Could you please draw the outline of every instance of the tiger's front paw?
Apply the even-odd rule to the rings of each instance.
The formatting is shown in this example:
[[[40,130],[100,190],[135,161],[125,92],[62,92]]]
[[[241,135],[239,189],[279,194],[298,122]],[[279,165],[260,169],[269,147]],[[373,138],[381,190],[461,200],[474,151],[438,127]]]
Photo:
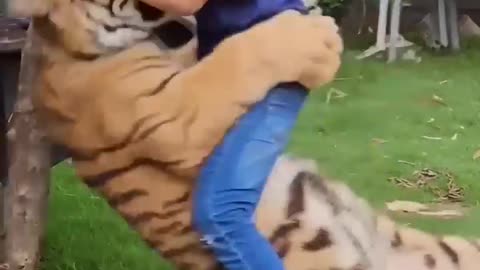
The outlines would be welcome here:
[[[260,59],[266,64],[282,82],[298,81],[306,87],[311,88],[317,87],[328,83],[333,80],[340,66],[341,60],[341,54],[343,50],[343,42],[338,32],[338,28],[333,18],[326,16],[313,16],[303,15],[294,11],[286,11],[259,25],[251,32],[256,36],[251,40],[255,40]]]

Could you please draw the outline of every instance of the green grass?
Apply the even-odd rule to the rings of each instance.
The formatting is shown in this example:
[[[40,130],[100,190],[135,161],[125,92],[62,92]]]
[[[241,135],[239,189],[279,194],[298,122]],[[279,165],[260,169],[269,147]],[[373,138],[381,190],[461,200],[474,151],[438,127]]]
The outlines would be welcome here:
[[[348,53],[338,81],[322,90],[312,94],[295,131],[289,148],[291,152],[316,159],[326,174],[348,182],[357,192],[366,197],[377,207],[381,207],[385,201],[400,199],[428,201],[433,198],[426,192],[406,190],[394,186],[386,180],[392,176],[409,176],[414,169],[426,167],[451,171],[462,186],[466,188],[466,203],[474,208],[466,219],[441,222],[429,219],[415,220],[413,224],[429,231],[467,235],[480,235],[480,208],[476,206],[480,196],[480,160],[474,161],[472,156],[480,147],[480,52],[470,51],[457,56],[443,56],[429,57],[420,64],[404,63],[389,65],[375,61],[360,62],[353,59],[353,53]],[[103,201],[90,193],[76,180],[73,171],[62,164],[54,170],[44,269],[48,270],[143,269],[169,269],[153,252],[149,251]],[[347,96],[340,99],[331,99],[327,105],[327,91],[332,88],[345,92]],[[434,94],[442,98],[448,106],[438,105],[431,101]],[[382,144],[372,144],[373,137],[388,141]],[[426,140],[422,136],[442,137],[444,140]],[[415,167],[397,161],[404,160],[415,164]],[[457,140],[450,139],[457,132]],[[431,118],[436,120],[432,123],[427,123]]]
[[[410,176],[413,171],[424,167],[452,171],[460,185],[466,189],[466,202],[471,206],[476,206],[480,197],[480,161],[472,158],[476,150],[480,148],[480,52],[469,51],[461,55],[428,58],[420,64],[404,63],[389,65],[381,62],[348,60],[344,65],[338,81],[313,95],[305,109],[294,134],[290,148],[294,153],[315,158],[327,174],[347,182],[359,193],[368,198],[375,206],[380,206],[386,201],[399,199],[421,201],[429,201],[434,198],[428,193],[397,188],[386,180],[391,176]],[[415,225],[431,231],[449,233],[458,233],[466,235],[480,234],[477,227],[480,223],[480,208],[475,207],[466,220],[440,223],[436,220],[418,220]],[[330,99],[330,103],[326,104],[326,93],[331,87],[345,92],[349,96],[339,99]],[[440,105],[432,101],[434,95],[442,97],[447,106]],[[380,145],[372,143],[373,138],[378,138],[388,141]],[[442,137],[442,140],[428,140],[421,136]],[[397,161],[404,160],[415,164],[415,167]],[[451,139],[456,132],[457,140]],[[431,118],[436,120],[432,123],[428,123]],[[351,59],[352,55],[348,53],[347,58]]]

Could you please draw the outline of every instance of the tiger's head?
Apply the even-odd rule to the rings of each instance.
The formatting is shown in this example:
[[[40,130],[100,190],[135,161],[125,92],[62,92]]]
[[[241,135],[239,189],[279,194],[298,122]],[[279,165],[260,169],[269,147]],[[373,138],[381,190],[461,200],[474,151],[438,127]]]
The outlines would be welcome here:
[[[138,0],[9,0],[8,5],[10,13],[15,16],[33,17],[41,20],[43,26],[48,25],[48,36],[67,50],[73,53],[87,55],[98,55],[122,49],[149,37],[156,28],[164,26],[179,30],[178,25],[182,23],[188,31],[193,31],[192,26],[186,19],[175,17],[155,8],[149,6]],[[172,28],[171,24],[176,22],[177,26]]]

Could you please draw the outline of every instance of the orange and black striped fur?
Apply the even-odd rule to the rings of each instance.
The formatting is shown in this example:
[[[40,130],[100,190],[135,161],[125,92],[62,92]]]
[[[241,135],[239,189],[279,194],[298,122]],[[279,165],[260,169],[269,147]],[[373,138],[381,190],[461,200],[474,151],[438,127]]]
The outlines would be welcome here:
[[[15,0],[12,6],[20,15],[34,15],[37,29],[44,39],[44,64],[35,104],[51,139],[70,148],[75,155],[74,160],[78,173],[91,188],[100,192],[108,201],[150,245],[177,265],[178,269],[220,269],[211,253],[203,247],[191,225],[190,217],[191,211],[190,198],[198,168],[236,119],[278,82],[298,80],[307,86],[320,85],[331,81],[338,68],[341,43],[332,20],[319,16],[310,18],[287,12],[226,40],[207,58],[194,64],[191,57],[184,57],[189,45],[172,49],[152,34],[152,28],[170,21],[171,17],[133,0]],[[290,270],[389,270],[411,269],[468,270],[478,264],[477,242],[454,238],[439,238],[413,230],[400,228],[386,218],[376,216],[366,203],[341,184],[321,179],[308,161],[282,157],[273,171],[257,212],[257,224],[262,233],[270,239]]]

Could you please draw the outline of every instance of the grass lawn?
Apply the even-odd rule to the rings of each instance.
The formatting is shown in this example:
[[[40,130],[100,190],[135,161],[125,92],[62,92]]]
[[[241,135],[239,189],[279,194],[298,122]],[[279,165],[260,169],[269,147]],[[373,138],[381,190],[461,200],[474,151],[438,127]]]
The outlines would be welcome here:
[[[386,180],[390,177],[410,176],[415,169],[427,168],[450,171],[466,192],[466,203],[474,208],[464,220],[443,221],[423,219],[413,221],[414,225],[430,231],[456,233],[467,235],[480,235],[480,209],[477,205],[480,198],[480,159],[475,161],[472,157],[480,147],[480,52],[470,51],[458,56],[443,56],[429,57],[420,64],[404,63],[389,65],[375,61],[359,62],[353,59],[353,53],[348,53],[338,81],[322,90],[313,93],[303,113],[293,136],[290,148],[291,152],[316,159],[328,175],[346,181],[360,194],[367,197],[376,207],[381,207],[385,201],[400,199],[428,201],[433,198],[429,192],[407,190],[396,186]],[[44,261],[44,269],[51,270],[141,269],[146,270],[170,269],[153,252],[149,251],[101,199],[90,193],[76,181],[74,174],[68,167],[61,165],[54,169],[46,254]],[[327,103],[327,91],[333,88],[348,94],[342,98],[332,98]],[[445,106],[433,101],[434,95],[443,99]],[[439,140],[426,139],[422,136],[443,138]]]

